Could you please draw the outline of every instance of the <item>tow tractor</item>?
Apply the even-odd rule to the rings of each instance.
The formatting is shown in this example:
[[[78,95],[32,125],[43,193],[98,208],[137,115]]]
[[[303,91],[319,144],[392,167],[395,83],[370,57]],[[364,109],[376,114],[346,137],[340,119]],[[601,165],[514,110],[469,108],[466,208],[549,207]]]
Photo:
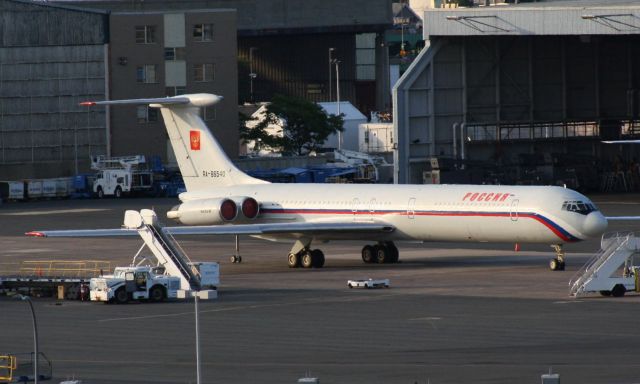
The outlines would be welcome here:
[[[90,300],[95,301],[125,303],[130,300],[147,300],[157,302],[167,299],[184,298],[191,296],[194,291],[198,291],[198,296],[203,299],[212,299],[217,297],[217,287],[219,283],[219,264],[215,262],[192,262],[171,235],[163,231],[155,213],[151,210],[134,211],[129,209],[125,214],[123,231],[137,231],[144,243],[134,257],[130,266],[126,267],[117,267],[112,275],[106,275],[90,279]],[[142,252],[146,247],[151,251],[156,260],[148,256],[143,256]]]

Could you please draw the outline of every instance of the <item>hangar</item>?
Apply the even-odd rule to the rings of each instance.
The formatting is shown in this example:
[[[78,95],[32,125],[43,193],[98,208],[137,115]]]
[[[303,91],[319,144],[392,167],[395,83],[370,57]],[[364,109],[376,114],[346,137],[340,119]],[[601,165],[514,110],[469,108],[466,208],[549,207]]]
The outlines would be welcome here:
[[[620,162],[635,163],[635,146],[604,145],[600,141],[639,134],[638,117],[640,106],[640,77],[636,74],[640,68],[640,4],[632,1],[600,1],[576,0],[465,8],[430,9],[424,12],[424,35],[426,47],[394,86],[393,99],[397,145],[395,153],[395,183],[421,183],[432,169],[432,163],[458,174],[458,181],[483,183],[562,184],[585,190],[628,190],[637,188],[637,175],[624,177]]]

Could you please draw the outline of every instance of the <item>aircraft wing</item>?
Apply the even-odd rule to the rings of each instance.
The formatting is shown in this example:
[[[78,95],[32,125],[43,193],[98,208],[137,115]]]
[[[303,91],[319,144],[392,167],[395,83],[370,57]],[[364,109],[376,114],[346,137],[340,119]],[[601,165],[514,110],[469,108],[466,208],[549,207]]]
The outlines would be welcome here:
[[[605,141],[601,141],[602,143],[609,144],[640,144],[640,140],[609,140]]]
[[[612,217],[607,217],[605,218],[609,221],[617,221],[615,220],[624,221],[636,221],[640,220],[640,216],[616,216]]]
[[[168,227],[164,227],[162,231],[175,235],[261,235],[284,234],[321,234],[338,233],[342,234],[365,233],[382,233],[395,231],[395,227],[384,223],[363,223],[353,222],[349,223],[341,222],[337,223],[325,222],[320,223],[306,222],[292,223],[245,224],[239,225],[223,225]]]
[[[306,234],[342,234],[347,235],[357,233],[363,234],[386,233],[394,231],[396,227],[383,223],[373,223],[343,222],[335,223],[327,222],[317,223],[301,222],[299,223],[278,223],[256,224],[223,225],[197,226],[163,227],[161,231],[174,235],[249,235]],[[122,228],[117,229],[69,230],[56,230],[34,231],[26,233],[27,236],[38,237],[98,237],[121,236],[137,236],[139,232],[135,229]]]
[[[26,236],[37,237],[99,237],[122,236],[137,236],[139,232],[135,229],[129,229],[124,228],[120,229],[103,229],[81,230],[56,230],[34,231],[25,233]]]

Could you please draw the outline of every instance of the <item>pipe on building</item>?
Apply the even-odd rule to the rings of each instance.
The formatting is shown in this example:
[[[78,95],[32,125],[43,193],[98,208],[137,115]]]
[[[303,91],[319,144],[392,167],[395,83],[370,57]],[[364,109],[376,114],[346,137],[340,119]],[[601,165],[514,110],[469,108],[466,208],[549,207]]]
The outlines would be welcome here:
[[[460,149],[461,155],[461,159],[462,163],[461,165],[461,169],[465,169],[465,163],[464,165],[465,157],[465,149],[466,129],[466,122],[465,124],[464,122],[460,124],[460,137],[461,151]]]
[[[456,160],[458,159],[457,154],[457,132],[459,125],[458,121],[453,124],[453,134],[452,147],[453,159]]]

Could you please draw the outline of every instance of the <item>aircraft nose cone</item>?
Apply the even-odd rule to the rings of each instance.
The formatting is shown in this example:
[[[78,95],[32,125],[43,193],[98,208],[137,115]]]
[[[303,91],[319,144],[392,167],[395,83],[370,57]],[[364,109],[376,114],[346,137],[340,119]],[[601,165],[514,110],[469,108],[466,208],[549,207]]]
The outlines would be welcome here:
[[[608,226],[608,222],[606,218],[600,212],[596,211],[588,214],[583,224],[582,232],[590,237],[594,237],[602,235]]]

